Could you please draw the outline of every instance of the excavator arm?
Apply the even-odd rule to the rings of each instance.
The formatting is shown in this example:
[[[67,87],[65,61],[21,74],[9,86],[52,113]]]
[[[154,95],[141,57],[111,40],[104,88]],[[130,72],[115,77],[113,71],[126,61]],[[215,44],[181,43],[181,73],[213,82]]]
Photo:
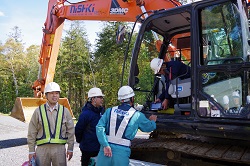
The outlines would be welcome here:
[[[48,5],[47,16],[46,20],[44,24],[42,42],[40,51],[39,62],[40,65],[37,80],[33,83],[32,87],[34,94],[34,98],[17,98],[13,109],[10,115],[22,121],[27,121],[27,111],[24,110],[24,108],[28,108],[32,106],[37,106],[45,102],[44,95],[44,89],[47,84],[53,81],[57,60],[62,32],[65,19],[70,20],[89,20],[112,21],[119,21],[134,22],[137,16],[147,11],[156,10],[162,10],[177,7],[182,5],[178,1],[174,0],[104,0],[88,0],[75,3],[71,3],[66,0],[49,0]],[[58,101],[62,104],[68,108],[73,116],[73,114],[67,99],[65,98]],[[143,16],[147,17],[148,13]]]
[[[89,20],[112,21],[122,21],[133,22],[136,20],[136,16],[140,15],[143,11],[158,10],[171,8],[176,7],[181,5],[180,3],[174,0],[111,0],[107,1],[99,0],[94,0],[84,1],[77,3],[69,3],[69,6],[64,4],[69,1],[63,0],[50,0],[48,4],[48,10],[46,22],[45,21],[43,32],[43,36],[40,55],[39,60],[40,65],[38,79],[34,82],[33,87],[35,97],[42,97],[45,85],[53,81],[61,37],[63,28],[63,24],[65,19],[70,20]]]

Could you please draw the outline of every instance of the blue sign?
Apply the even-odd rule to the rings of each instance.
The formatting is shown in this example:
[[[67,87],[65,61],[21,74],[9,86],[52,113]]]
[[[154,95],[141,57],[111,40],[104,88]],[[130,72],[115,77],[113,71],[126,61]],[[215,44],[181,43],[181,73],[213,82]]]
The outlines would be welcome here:
[[[183,91],[183,86],[178,86],[177,90],[178,92]]]
[[[94,6],[93,4],[89,4],[85,5],[83,4],[79,4],[81,5],[74,5],[70,7],[70,13],[80,13],[84,12],[87,13],[91,13],[95,11]]]

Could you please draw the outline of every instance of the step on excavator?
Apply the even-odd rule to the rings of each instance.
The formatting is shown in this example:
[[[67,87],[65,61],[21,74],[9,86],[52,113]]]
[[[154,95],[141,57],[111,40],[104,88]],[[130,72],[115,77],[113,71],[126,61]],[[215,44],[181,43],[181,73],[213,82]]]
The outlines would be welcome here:
[[[39,71],[38,78],[33,84],[32,88],[34,92],[34,98],[28,98],[20,97],[16,98],[15,104],[11,112],[11,116],[20,120],[24,122],[28,122],[32,115],[35,108],[47,101],[44,98],[44,88],[48,83],[52,82],[54,77],[57,60],[59,49],[60,41],[62,34],[63,27],[65,19],[74,21],[75,20],[89,20],[112,21],[119,21],[134,22],[137,16],[146,11],[153,10],[160,10],[172,8],[182,5],[178,1],[174,0],[123,0],[88,0],[75,3],[72,3],[66,0],[49,0],[48,5],[47,16],[46,20],[44,24],[42,41],[39,59]],[[73,117],[74,117],[73,113],[67,98],[60,98],[59,103],[63,105],[69,109]]]

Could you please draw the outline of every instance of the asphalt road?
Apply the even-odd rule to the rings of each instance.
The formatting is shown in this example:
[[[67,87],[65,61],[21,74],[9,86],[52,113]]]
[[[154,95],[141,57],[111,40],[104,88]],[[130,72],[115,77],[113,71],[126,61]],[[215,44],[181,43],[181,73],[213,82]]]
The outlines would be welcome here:
[[[28,154],[27,137],[28,123],[25,123],[8,116],[0,114],[0,166],[21,166],[24,162],[28,160]],[[78,147],[78,143],[75,142],[74,153],[74,154],[73,158],[69,161],[68,162],[68,166],[80,166],[80,159],[81,153]],[[156,164],[145,162],[134,160],[130,160],[130,166],[161,166],[158,164]],[[147,137],[147,135],[143,134],[139,135],[137,136],[139,137]]]

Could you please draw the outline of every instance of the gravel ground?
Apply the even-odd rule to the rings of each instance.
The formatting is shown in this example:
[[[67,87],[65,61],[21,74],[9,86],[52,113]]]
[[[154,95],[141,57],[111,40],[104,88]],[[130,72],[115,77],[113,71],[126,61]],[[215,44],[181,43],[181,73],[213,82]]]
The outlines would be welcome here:
[[[4,115],[0,114],[0,135],[1,133],[0,140],[0,166],[21,166],[24,162],[28,160],[28,152],[27,139],[27,135],[28,123],[24,123],[9,116]],[[81,153],[78,147],[80,145],[79,144],[75,142],[73,158],[69,161],[68,162],[68,166],[80,166],[80,159]],[[156,164],[145,162],[134,160],[130,160],[130,166],[161,166],[158,164]]]

